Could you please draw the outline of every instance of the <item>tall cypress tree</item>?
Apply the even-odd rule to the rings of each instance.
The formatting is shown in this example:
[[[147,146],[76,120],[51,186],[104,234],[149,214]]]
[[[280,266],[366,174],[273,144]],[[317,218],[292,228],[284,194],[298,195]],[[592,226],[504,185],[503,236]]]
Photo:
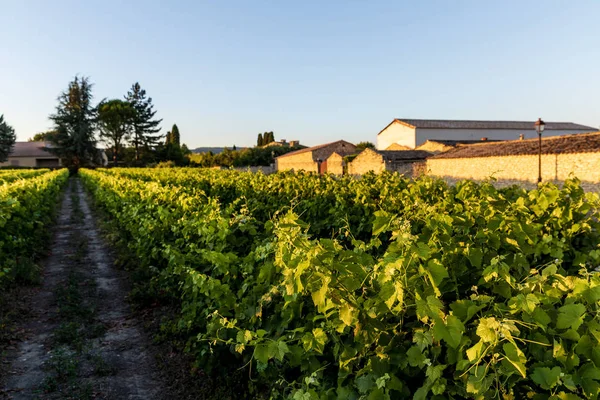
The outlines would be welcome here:
[[[136,113],[133,125],[131,142],[134,146],[135,150],[135,160],[139,162],[140,147],[152,148],[156,146],[164,136],[156,134],[162,129],[159,126],[163,119],[154,119],[157,112],[153,109],[152,98],[146,98],[146,91],[136,82],[127,94],[125,98],[132,106]]]
[[[180,135],[179,130],[176,124],[174,124],[171,130],[171,136],[170,143],[174,144],[178,146],[180,145]]]
[[[3,162],[7,160],[8,156],[11,152],[13,147],[16,140],[16,136],[13,128],[6,123],[3,115],[0,115],[0,162]]]
[[[260,147],[264,145],[264,141],[262,133],[259,133],[258,135],[257,142],[257,146]]]
[[[80,167],[95,164],[100,154],[96,148],[95,130],[96,126],[97,110],[92,104],[92,85],[87,77],[76,76],[73,81],[69,83],[67,90],[60,94],[58,98],[59,103],[56,108],[56,112],[49,117],[54,123],[56,134],[51,137],[52,147],[48,149],[60,158],[64,166],[68,167],[72,171],[76,171]]]

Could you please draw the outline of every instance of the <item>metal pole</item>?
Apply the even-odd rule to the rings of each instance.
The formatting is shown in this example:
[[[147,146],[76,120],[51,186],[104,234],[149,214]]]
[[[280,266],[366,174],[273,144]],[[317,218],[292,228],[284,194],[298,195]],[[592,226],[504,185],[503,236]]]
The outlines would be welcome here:
[[[541,136],[541,132],[538,132],[539,142],[539,151],[538,176],[538,183],[540,183],[542,182],[541,169],[541,154],[542,145]]]

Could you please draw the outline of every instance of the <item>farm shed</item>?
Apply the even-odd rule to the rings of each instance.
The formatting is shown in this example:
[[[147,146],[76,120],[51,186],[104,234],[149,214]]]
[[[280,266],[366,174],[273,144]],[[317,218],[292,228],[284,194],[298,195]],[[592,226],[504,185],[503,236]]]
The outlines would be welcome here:
[[[315,172],[324,173],[328,172],[327,160],[334,152],[342,157],[356,152],[356,146],[349,142],[342,140],[334,142],[320,145],[304,149],[299,150],[282,155],[276,158],[276,167],[277,171],[292,170],[303,170],[309,172]]]
[[[398,118],[394,120],[383,129],[377,136],[377,149],[383,150],[395,143],[414,149],[429,140],[450,140],[457,141],[472,140],[477,141],[483,138],[490,140],[517,140],[521,134],[526,138],[532,138],[537,137],[534,127],[534,121],[485,121],[405,119]],[[568,122],[546,122],[544,136],[554,136],[595,131],[595,128]]]
[[[424,160],[432,154],[422,150],[401,150],[397,151],[385,150],[375,150],[367,148],[352,160],[348,165],[348,173],[352,175],[361,175],[371,171],[378,173],[385,171],[396,171],[410,177],[418,176],[424,172]]]
[[[483,180],[493,176],[499,180],[536,182],[538,175],[538,139],[531,139],[499,142],[493,143],[480,143],[467,146],[460,146],[427,159],[427,168],[431,175],[450,178]],[[600,183],[600,132],[569,135],[542,138],[542,180],[563,181],[572,174],[584,182]]]
[[[60,166],[60,161],[58,157],[47,150],[51,145],[49,142],[16,142],[6,162],[0,164],[0,166],[7,166],[56,168]]]

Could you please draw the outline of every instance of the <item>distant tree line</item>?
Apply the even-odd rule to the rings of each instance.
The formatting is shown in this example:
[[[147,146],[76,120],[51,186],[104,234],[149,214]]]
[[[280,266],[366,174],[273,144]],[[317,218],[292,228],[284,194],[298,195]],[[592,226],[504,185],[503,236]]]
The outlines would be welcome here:
[[[258,147],[244,149],[235,151],[227,148],[221,153],[217,154],[210,152],[198,154],[192,154],[190,157],[191,165],[202,167],[213,167],[217,166],[226,167],[267,166],[275,162],[275,158],[286,153],[304,148],[304,146],[289,147],[277,146],[264,148]]]
[[[60,94],[55,112],[49,117],[55,125],[51,131],[36,134],[30,141],[48,141],[52,143],[49,150],[58,156],[66,167],[75,170],[81,167],[101,164],[102,154],[98,147],[98,142],[104,143],[107,147],[105,153],[114,165],[124,165],[141,166],[164,161],[171,161],[178,165],[187,163],[187,147],[180,144],[179,130],[175,124],[167,135],[160,135],[162,119],[157,119],[152,100],[138,82],[134,83],[123,99],[103,99],[97,105],[93,104],[92,85],[87,77],[76,76],[65,91]]]

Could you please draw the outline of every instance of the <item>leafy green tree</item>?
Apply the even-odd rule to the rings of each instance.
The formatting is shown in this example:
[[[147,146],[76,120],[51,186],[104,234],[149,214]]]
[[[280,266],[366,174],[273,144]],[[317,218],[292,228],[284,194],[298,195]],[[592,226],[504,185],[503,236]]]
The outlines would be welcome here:
[[[146,91],[136,82],[127,94],[125,98],[132,106],[135,111],[135,117],[132,126],[132,134],[131,143],[135,149],[135,162],[139,161],[140,157],[140,146],[146,149],[155,148],[164,135],[159,135],[161,119],[155,119],[156,111],[153,109],[152,98],[146,98]]]
[[[259,133],[258,135],[257,142],[257,146],[260,147],[264,145],[264,139],[262,133]]]
[[[41,132],[36,134],[31,138],[27,140],[30,142],[39,142],[50,141],[51,137],[51,136],[56,134],[56,131],[52,130],[49,130],[51,131]]]
[[[364,142],[361,142],[356,145],[356,149],[357,151],[361,151],[367,148],[374,149],[375,149],[375,145],[371,142],[367,141],[362,141]]]
[[[113,147],[113,164],[117,166],[119,151],[122,146],[123,141],[128,140],[133,130],[133,126],[136,116],[136,112],[131,103],[117,99],[104,101],[99,104],[98,109],[98,125],[100,133],[100,138],[109,145]]]
[[[87,77],[76,76],[69,84],[67,90],[61,93],[58,98],[58,104],[56,108],[56,112],[48,117],[53,121],[56,134],[50,138],[53,145],[49,150],[60,158],[63,165],[69,168],[72,172],[76,172],[80,167],[92,165],[98,163],[99,152],[96,148],[95,134],[97,111],[92,104],[92,85]]]
[[[0,162],[3,162],[7,160],[8,156],[11,152],[15,142],[16,142],[16,136],[13,128],[6,123],[3,115],[0,115]]]

